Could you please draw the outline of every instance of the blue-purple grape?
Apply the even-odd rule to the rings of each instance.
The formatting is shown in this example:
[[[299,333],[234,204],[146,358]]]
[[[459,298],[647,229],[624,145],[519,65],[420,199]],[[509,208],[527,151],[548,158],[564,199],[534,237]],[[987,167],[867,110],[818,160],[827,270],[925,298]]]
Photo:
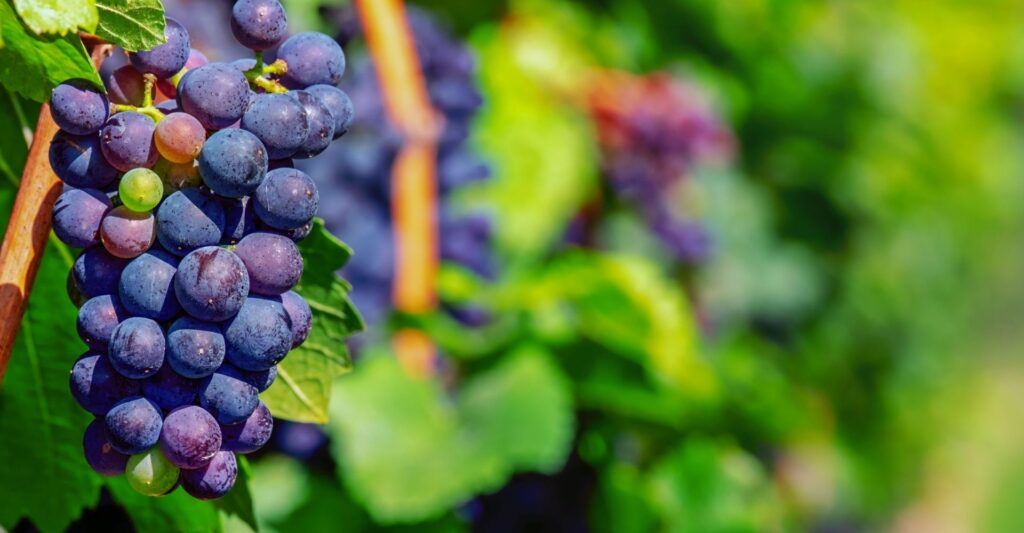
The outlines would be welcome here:
[[[249,84],[242,71],[230,65],[219,63],[212,63],[187,72],[178,85],[178,103],[181,110],[195,117],[209,130],[219,130],[230,126],[241,119],[250,101],[250,92]]]
[[[163,330],[159,324],[151,319],[140,317],[130,317],[119,323],[112,333],[109,343],[109,358],[112,365],[118,372],[130,379],[142,379],[155,375],[163,365],[166,349],[166,341]]]
[[[197,319],[216,322],[226,320],[234,316],[242,308],[249,290],[250,284],[244,263],[232,252],[216,247],[205,247],[192,252],[180,262],[175,280],[175,291],[179,302],[186,312]]]
[[[224,361],[226,350],[225,342],[221,329],[218,325],[205,322],[189,317],[182,317],[172,324],[167,333],[167,361],[177,374],[190,378],[198,379],[206,377],[214,373]]]
[[[78,308],[79,308],[90,298],[83,293],[71,272],[69,273],[66,280],[66,290],[70,301]]]
[[[262,142],[250,132],[240,129],[227,129],[218,132],[208,139],[198,159],[200,172],[204,182],[209,188],[219,195],[232,198],[238,198],[252,194],[259,187],[267,173],[268,161],[267,151]]]
[[[106,83],[107,94],[110,102],[117,104],[139,106],[142,104],[145,91],[145,83],[143,75],[133,66],[129,64],[121,67],[111,73],[108,77]]]
[[[243,422],[250,416],[257,406],[259,401],[257,388],[251,383],[236,369],[230,365],[223,365],[220,369],[203,380],[199,392],[199,404],[210,413],[220,424],[231,425]]]
[[[143,380],[141,385],[143,396],[153,401],[162,409],[166,411],[193,404],[196,400],[200,384],[198,380],[188,378],[181,375],[172,368],[169,363],[170,355],[170,341],[168,336],[168,351],[164,364],[153,377]]]
[[[255,452],[264,446],[269,440],[273,431],[273,420],[270,410],[261,401],[251,415],[239,424],[225,426],[221,428],[223,440],[223,449],[234,452],[244,454]]]
[[[104,218],[111,209],[112,204],[107,195],[100,191],[93,189],[70,189],[60,195],[54,206],[52,222],[54,232],[60,240],[69,246],[79,248],[85,248],[90,247],[100,242],[100,231]]]
[[[230,21],[232,31],[235,37],[243,46],[255,50],[267,50],[275,47],[286,37],[288,28],[287,16],[283,7],[278,0],[238,0],[233,7]]]
[[[101,353],[87,352],[76,361],[70,373],[70,389],[73,396],[82,408],[96,416],[103,416],[116,404],[125,398],[138,395],[140,391],[140,382],[126,378],[114,370],[106,356]]]
[[[141,453],[156,445],[159,439],[163,420],[160,408],[152,401],[140,396],[125,399],[119,402],[105,414],[105,427],[107,435],[113,448],[122,453],[131,455]]]
[[[126,172],[136,168],[152,168],[157,162],[159,158],[159,152],[156,147],[153,138],[156,125],[150,117],[131,111],[116,113],[110,118],[100,131],[101,149],[104,157],[113,167],[122,172]]]
[[[231,245],[236,244],[247,235],[256,231],[256,220],[254,211],[249,197],[244,197],[239,199],[225,198],[221,199],[221,203],[225,214],[225,225],[224,232],[222,236],[221,244]]]
[[[185,65],[189,57],[191,45],[188,31],[177,21],[171,18],[167,18],[164,33],[166,42],[150,50],[137,52],[130,54],[131,64],[140,72],[153,74],[159,79],[170,78],[179,72]]]
[[[281,81],[287,87],[293,89],[301,89],[319,84],[338,85],[345,71],[346,61],[344,53],[339,45],[330,37],[321,33],[307,32],[294,35],[286,40],[278,50],[278,58],[285,61],[289,69]]]
[[[269,172],[254,194],[255,211],[258,218],[269,226],[284,230],[296,229],[311,222],[319,206],[319,193],[316,186],[310,177],[302,171],[295,169],[282,168]]]
[[[228,451],[219,451],[207,465],[195,470],[182,470],[181,475],[182,487],[193,497],[204,500],[218,499],[230,491],[236,481],[238,469],[236,459],[233,453]]]
[[[302,159],[308,159],[318,155],[328,148],[335,137],[335,118],[326,105],[311,93],[301,90],[297,90],[287,93],[299,102],[305,111],[308,125],[308,130],[306,137],[297,150],[289,156]]]
[[[236,371],[241,375],[243,379],[254,386],[261,393],[269,389],[276,379],[278,370],[276,365],[265,370],[259,371],[247,371],[235,368]]]
[[[224,331],[227,349],[227,360],[241,369],[251,371],[259,371],[268,369],[284,359],[292,345],[292,335],[290,319],[279,298],[261,297],[252,296],[247,298],[236,316],[226,324]]]
[[[220,201],[212,195],[206,194],[196,188],[189,188],[175,192],[165,199],[157,211],[157,237],[164,249],[178,256],[183,256],[194,250],[206,246],[216,245],[220,243],[225,229],[225,215]]]
[[[287,292],[297,284],[303,272],[303,259],[295,243],[287,237],[270,233],[259,232],[248,235],[238,243],[235,252],[245,265],[249,276],[251,293],[274,296]]]
[[[133,315],[145,317],[162,322],[172,319],[181,311],[173,286],[179,260],[174,256],[162,250],[153,249],[131,261],[121,273],[118,288],[120,300],[125,309]]]
[[[82,252],[73,263],[71,274],[77,286],[83,295],[89,298],[105,294],[117,294],[121,273],[128,264],[128,260],[113,256],[101,246],[95,246]]]
[[[84,136],[97,133],[107,120],[109,116],[109,103],[106,96],[90,82],[83,79],[73,79],[60,84],[52,90],[50,102],[50,109],[52,117],[60,129],[74,135]]]
[[[79,310],[77,321],[77,330],[81,340],[91,348],[97,350],[106,350],[114,330],[129,315],[116,296],[107,294],[88,299]]]
[[[55,174],[66,184],[76,188],[86,188],[103,189],[113,183],[119,172],[103,157],[99,135],[76,136],[62,131],[57,134],[51,143],[49,151],[49,162]]]
[[[168,459],[179,468],[190,470],[202,467],[209,463],[220,449],[222,442],[221,430],[216,420],[209,412],[198,406],[187,406],[171,411],[164,420],[160,437],[161,448]]]
[[[321,85],[313,85],[305,90],[319,100],[326,108],[330,113],[334,120],[334,131],[333,138],[337,139],[343,136],[351,125],[354,117],[354,106],[349,96],[342,90],[332,85]]]
[[[258,94],[242,118],[241,128],[256,135],[265,147],[269,160],[275,160],[289,158],[296,154],[305,145],[310,134],[310,126],[305,106],[291,94]]]
[[[94,471],[103,476],[117,476],[123,474],[128,461],[128,456],[115,450],[110,443],[105,433],[103,421],[93,420],[87,427],[83,436],[83,450],[86,461]]]
[[[288,315],[292,326],[292,349],[296,348],[303,344],[308,337],[312,326],[312,311],[307,301],[294,291],[287,291],[281,295],[283,307]]]

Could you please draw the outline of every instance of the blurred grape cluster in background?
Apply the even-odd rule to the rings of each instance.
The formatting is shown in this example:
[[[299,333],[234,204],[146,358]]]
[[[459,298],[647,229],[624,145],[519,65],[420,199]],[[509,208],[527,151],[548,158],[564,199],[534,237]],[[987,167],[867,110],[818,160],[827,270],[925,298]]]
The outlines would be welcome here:
[[[385,116],[377,73],[353,7],[339,0],[287,0],[293,31],[322,30],[344,43],[350,64],[341,87],[353,98],[358,115],[346,138],[314,162],[326,227],[356,251],[344,274],[370,329],[354,339],[354,369],[336,382],[328,425],[278,422],[273,443],[253,460],[253,499],[261,530],[304,533],[404,529],[434,531],[1021,531],[1024,518],[1017,496],[1024,483],[1024,433],[1014,414],[1024,398],[1024,282],[1024,127],[1024,25],[1016,2],[889,2],[638,0],[425,0],[409,2],[409,17],[431,102],[445,119],[437,163],[440,240],[439,310],[422,316],[396,312],[391,304],[394,266],[391,171],[403,138]],[[234,39],[221,30],[231,2],[165,0],[168,13],[193,29],[194,44],[215,61],[236,55]],[[411,375],[394,358],[389,334],[400,328],[422,329],[437,345],[439,357],[429,376]]]

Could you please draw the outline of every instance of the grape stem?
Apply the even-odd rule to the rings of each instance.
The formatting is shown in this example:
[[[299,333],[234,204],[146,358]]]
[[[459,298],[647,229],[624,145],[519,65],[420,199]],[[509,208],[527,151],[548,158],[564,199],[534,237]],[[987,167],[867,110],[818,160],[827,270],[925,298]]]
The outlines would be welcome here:
[[[136,112],[150,117],[155,123],[159,123],[165,117],[164,113],[153,105],[155,97],[156,84],[157,78],[152,74],[146,74],[144,77],[144,90],[142,106],[136,106],[124,104],[114,104],[113,107],[114,112]]]
[[[0,378],[2,382],[51,230],[51,214],[54,204],[62,189],[61,183],[50,167],[48,157],[49,145],[59,129],[52,119],[48,104],[43,104],[40,110],[39,117],[17,194],[0,250],[0,318]],[[96,41],[92,38],[83,38],[90,46],[93,65],[98,69],[103,60],[112,53],[114,46]]]
[[[383,93],[385,106],[389,119],[404,136],[403,146],[392,168],[392,207],[394,223],[396,255],[393,297],[396,310],[410,314],[429,313],[437,308],[436,281],[439,261],[437,219],[437,195],[436,172],[437,142],[442,126],[440,116],[431,105],[403,3],[399,0],[355,0]],[[400,362],[406,370],[415,375],[430,375],[435,369],[436,349],[432,340],[422,331],[408,329],[397,332],[393,339],[393,346]]]
[[[287,63],[280,59],[269,65],[263,63],[263,51],[256,51],[255,63],[253,67],[244,73],[251,86],[255,88],[261,89],[268,93],[285,93],[289,90],[272,78],[280,76],[288,72]]]

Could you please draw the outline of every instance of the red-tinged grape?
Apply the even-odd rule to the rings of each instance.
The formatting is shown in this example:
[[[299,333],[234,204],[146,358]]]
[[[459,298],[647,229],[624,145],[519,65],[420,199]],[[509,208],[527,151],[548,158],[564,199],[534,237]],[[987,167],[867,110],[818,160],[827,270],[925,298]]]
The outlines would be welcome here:
[[[270,233],[254,233],[245,237],[238,243],[235,252],[246,266],[250,281],[250,293],[274,296],[290,291],[298,282],[303,272],[303,259],[295,243],[287,237]]]
[[[186,406],[175,410],[168,414],[164,421],[160,438],[160,446],[168,460],[181,469],[191,470],[206,466],[221,448],[222,438],[220,427],[212,415],[200,406]]]
[[[270,439],[273,429],[273,420],[270,410],[261,401],[251,415],[239,424],[222,426],[221,430],[223,441],[223,449],[243,454],[255,452],[264,446]]]
[[[198,469],[182,471],[181,475],[182,485],[186,492],[196,498],[204,500],[216,499],[222,497],[230,491],[236,481],[238,469],[236,459],[233,453],[228,451],[219,451],[208,465]]]
[[[136,68],[130,65],[126,65],[117,69],[108,77],[106,85],[108,96],[111,102],[117,104],[138,106],[142,104],[145,92],[145,84],[143,76]]]
[[[156,237],[155,219],[150,213],[137,213],[123,206],[113,209],[103,219],[100,230],[101,238],[104,246],[109,253],[116,257],[129,259],[137,257],[149,250],[155,241]]]
[[[177,112],[166,116],[155,128],[154,139],[157,148],[162,156],[169,161],[180,164],[189,163],[197,158],[206,139],[206,130],[198,120],[186,113]]]

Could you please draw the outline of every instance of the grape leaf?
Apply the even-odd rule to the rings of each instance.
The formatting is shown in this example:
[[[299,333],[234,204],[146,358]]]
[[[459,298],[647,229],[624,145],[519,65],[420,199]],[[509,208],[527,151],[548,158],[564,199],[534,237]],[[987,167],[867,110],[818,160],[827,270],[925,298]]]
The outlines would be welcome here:
[[[363,322],[348,297],[350,286],[334,273],[347,263],[352,251],[325,230],[321,221],[317,220],[311,234],[299,246],[305,261],[305,270],[296,291],[306,299],[314,313],[313,324],[309,337],[303,345],[292,351],[278,367],[278,377],[273,386],[263,395],[263,399],[275,417],[304,422],[323,423],[327,421],[331,389],[334,378],[350,369],[351,363],[345,340],[351,334],[364,328]]]
[[[164,531],[171,532],[206,532],[213,533],[222,531],[220,517],[216,508],[211,502],[194,499],[180,488],[167,496],[156,498],[141,495],[130,486],[123,475],[107,479],[107,485],[114,499],[124,507],[137,531],[156,532]]]
[[[74,325],[77,313],[64,292],[64,281],[71,264],[71,258],[66,249],[60,250],[56,244],[51,244],[43,258],[31,298],[17,338],[0,396],[0,435],[6,436],[0,451],[0,486],[0,524],[10,529],[22,518],[28,517],[44,533],[62,531],[86,509],[98,503],[100,479],[89,467],[82,456],[82,434],[91,417],[78,406],[68,391],[68,373],[76,356],[85,349],[75,334]],[[5,204],[0,212],[8,212],[14,190],[3,188]],[[8,285],[0,288],[5,293],[19,291],[16,287]]]
[[[224,518],[236,517],[240,519],[255,531],[259,530],[255,514],[250,484],[252,477],[252,470],[248,461],[244,456],[236,454],[238,466],[238,476],[235,484],[231,491],[223,497],[212,502],[226,517]]]
[[[16,187],[20,180],[20,174],[27,158],[28,148],[26,133],[31,134],[31,125],[28,118],[38,115],[38,107],[0,87],[0,115],[9,119],[0,122],[0,179],[10,185]]]
[[[89,80],[100,88],[102,84],[94,67],[77,35],[43,38],[32,34],[20,22],[8,0],[0,0],[0,30],[4,34],[5,45],[0,51],[0,79],[5,87],[35,101],[44,102],[48,100],[53,87],[69,79],[78,78]]]
[[[80,29],[91,33],[96,29],[98,18],[95,0],[13,0],[14,6],[23,22],[36,34],[54,34],[62,36]]]
[[[379,522],[390,523],[416,521],[436,517],[475,494],[498,489],[515,471],[530,470],[554,471],[561,466],[569,449],[573,433],[573,417],[570,392],[563,376],[543,352],[528,347],[510,354],[497,366],[472,380],[454,401],[444,396],[438,382],[408,376],[392,357],[376,357],[359,364],[353,375],[338,382],[329,425],[334,454],[339,463],[339,472],[353,493]]]
[[[165,25],[165,18],[163,6],[160,0],[96,0],[96,5],[99,15],[99,19],[96,29],[96,35],[108,42],[116,44],[129,51],[148,50],[166,42],[164,33]]]

